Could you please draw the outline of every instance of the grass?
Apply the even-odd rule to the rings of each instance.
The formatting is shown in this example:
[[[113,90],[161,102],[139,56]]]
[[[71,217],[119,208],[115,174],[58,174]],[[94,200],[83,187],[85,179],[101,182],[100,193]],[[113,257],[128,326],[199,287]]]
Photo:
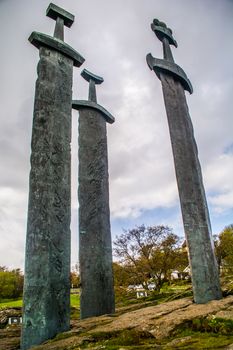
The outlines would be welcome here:
[[[92,333],[86,340],[75,349],[94,349],[117,350],[121,349],[134,350],[150,350],[160,348],[166,350],[179,349],[188,350],[217,349],[224,348],[233,343],[233,320],[229,320],[213,316],[209,316],[188,321],[178,327],[170,337],[162,340],[155,339],[150,333],[145,332],[134,329],[127,329],[120,331]],[[149,297],[137,300],[135,292],[127,293],[119,293],[120,302],[124,304],[143,303],[150,301],[158,303],[166,302],[172,295],[179,297],[190,292],[190,283],[178,285],[164,285],[160,292],[151,293]],[[76,294],[71,294],[70,298],[71,302],[71,319],[79,319],[80,296]],[[8,300],[0,301],[0,309],[3,307],[22,307],[22,299],[16,300]],[[74,335],[73,333],[61,333],[53,341],[62,340]],[[85,333],[79,331],[77,335],[85,336]]]
[[[115,288],[116,306],[119,307],[129,306],[135,304],[143,304],[147,302],[153,302],[159,304],[181,298],[186,297],[192,296],[191,282],[181,281],[178,283],[170,284],[165,282],[160,291],[152,291],[147,295],[149,296],[137,299],[136,295],[136,291],[129,291],[125,288],[117,287]]]
[[[70,298],[71,307],[75,308],[79,308],[80,306],[80,296],[76,294],[72,294],[71,293]]]
[[[22,298],[14,300],[10,299],[0,300],[0,309],[3,308],[9,308],[22,307]],[[71,294],[70,297],[71,307],[76,308],[76,309],[80,307],[80,299],[79,295],[75,294]]]
[[[139,331],[132,329],[126,329],[122,331],[104,332],[92,333],[90,339],[87,338],[85,342],[81,346],[81,348],[86,349],[87,347],[91,349],[104,349],[108,350],[123,349],[122,346],[126,349],[146,349],[147,347],[155,344],[155,340],[153,336],[149,333],[144,331]]]
[[[213,349],[217,349],[224,348],[228,345],[233,344],[233,335],[216,334],[211,332],[193,331],[190,329],[186,329],[188,330],[182,331],[178,334],[172,339],[166,340],[166,344],[163,344],[163,349],[168,350],[173,349],[192,350]]]
[[[121,349],[134,350],[148,350],[160,348],[165,350],[180,349],[187,350],[222,349],[233,343],[233,334],[227,334],[198,331],[194,331],[191,329],[180,329],[178,333],[172,337],[158,341],[150,333],[139,331],[132,329],[127,329],[122,331],[92,333],[91,338],[86,340],[78,349],[94,349],[117,350]]]
[[[169,285],[165,284],[161,289],[160,293],[155,292],[150,294],[148,297],[140,299],[136,298],[136,291],[124,293],[116,293],[116,298],[117,306],[125,306],[138,303],[142,303],[146,301],[158,300],[159,303],[166,301],[166,299],[175,294],[185,292],[186,289],[190,287],[190,284],[184,283],[186,284],[179,284]],[[18,299],[5,299],[0,300],[0,308],[7,308],[22,307],[22,298]],[[76,309],[80,307],[80,296],[77,294],[71,294],[70,297],[71,307],[76,308]]]
[[[119,350],[119,349],[136,350],[149,350],[159,348],[166,350],[178,349],[189,350],[218,349],[223,348],[233,343],[233,334],[220,334],[197,331],[193,331],[190,329],[180,331],[176,336],[165,339],[161,341],[156,340],[150,333],[139,331],[132,329],[127,329],[122,331],[94,333],[91,334],[91,338],[81,345],[79,348],[84,349],[88,348],[91,349]]]
[[[21,299],[11,300],[13,299],[1,300],[0,303],[0,309],[3,308],[11,308],[22,307],[22,299],[20,298]]]
[[[213,314],[212,316],[199,318],[194,319],[190,321],[187,321],[182,327],[182,329],[191,329],[192,331],[212,333],[220,334],[225,335],[229,335],[233,336],[233,320],[229,319],[219,318],[221,317],[215,317]]]
[[[193,350],[196,349],[217,349],[224,348],[228,345],[233,344],[233,321],[229,319],[218,318],[214,316],[210,317],[204,318],[198,318],[187,322],[177,328],[173,335],[172,339],[166,339],[164,349],[168,350],[176,348],[179,349]]]

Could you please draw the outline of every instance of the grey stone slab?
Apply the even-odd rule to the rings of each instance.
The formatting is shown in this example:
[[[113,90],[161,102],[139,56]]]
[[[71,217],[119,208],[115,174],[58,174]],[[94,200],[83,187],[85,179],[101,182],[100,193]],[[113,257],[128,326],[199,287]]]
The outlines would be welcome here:
[[[26,247],[23,320],[21,343],[21,349],[25,350],[48,339],[54,337],[57,333],[69,330],[70,310],[70,227],[71,205],[70,183],[71,173],[70,167],[71,163],[70,146],[71,138],[72,78],[73,60],[56,51],[41,46],[40,51],[40,59],[37,70],[38,74],[36,85],[32,138],[31,164]]]

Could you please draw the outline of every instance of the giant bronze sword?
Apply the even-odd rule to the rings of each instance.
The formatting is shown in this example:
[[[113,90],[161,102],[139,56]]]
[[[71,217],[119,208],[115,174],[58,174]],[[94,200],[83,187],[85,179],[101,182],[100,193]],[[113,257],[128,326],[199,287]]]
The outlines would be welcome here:
[[[177,44],[173,37],[172,32],[164,23],[154,19],[151,27],[158,39],[162,42],[164,59],[153,58],[151,54],[147,54],[147,62],[150,69],[153,70],[161,81],[170,134],[178,188],[189,257],[192,279],[194,299],[196,303],[205,303],[214,299],[219,299],[222,297],[219,279],[218,269],[214,253],[209,215],[203,183],[200,163],[198,157],[198,151],[194,136],[193,128],[186,100],[184,90],[193,93],[192,86],[185,73],[174,61],[170,45],[177,47]]]
[[[24,294],[23,299],[23,323],[21,341],[21,349],[25,350],[46,340],[53,337],[58,333],[68,330],[70,326],[70,238],[71,192],[70,180],[71,166],[70,146],[71,136],[72,86],[73,65],[79,67],[84,61],[83,57],[67,44],[63,40],[64,25],[70,27],[74,20],[74,16],[54,4],[50,4],[47,10],[47,16],[57,21],[53,37],[42,33],[33,32],[29,38],[30,42],[39,49],[40,58],[37,70],[38,76],[36,84],[31,150],[31,164],[26,245]]]
[[[115,309],[114,302],[113,274],[112,267],[112,255],[109,204],[108,160],[107,145],[106,122],[110,123],[114,123],[114,117],[105,109],[97,103],[95,84],[101,84],[103,79],[84,69],[81,74],[85,80],[89,82],[89,100],[73,100],[73,108],[79,110],[79,188],[78,192],[79,204],[79,252],[81,287],[81,298],[80,303],[81,318],[113,313]]]

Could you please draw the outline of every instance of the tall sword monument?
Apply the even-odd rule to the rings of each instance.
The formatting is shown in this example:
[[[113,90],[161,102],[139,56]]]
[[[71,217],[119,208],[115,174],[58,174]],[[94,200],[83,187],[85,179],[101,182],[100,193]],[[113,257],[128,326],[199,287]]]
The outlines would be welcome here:
[[[81,301],[80,309],[82,318],[101,315],[115,312],[113,281],[112,260],[109,203],[108,163],[107,146],[106,123],[114,123],[114,117],[100,105],[97,104],[95,84],[101,84],[104,80],[86,70],[82,71],[82,77],[89,82],[89,100],[73,100],[73,108],[79,110],[79,188],[78,192],[79,204],[79,252],[81,287]]]
[[[70,149],[71,135],[72,87],[72,77],[73,65],[78,67],[84,62],[84,58],[63,41],[64,25],[70,27],[74,20],[74,16],[54,4],[50,4],[47,10],[47,15],[56,21],[54,37],[33,31],[29,38],[30,42],[39,49],[40,58],[37,70],[38,76],[36,84],[31,150],[31,164],[26,245],[24,294],[23,299],[23,323],[21,341],[21,349],[25,350],[54,336],[58,333],[69,329],[70,315],[70,224],[71,200],[70,171],[71,165]]]
[[[151,54],[147,54],[147,61],[149,68],[155,72],[162,84],[163,93],[168,121],[176,174],[184,227],[187,243],[191,270],[194,299],[195,303],[205,303],[214,299],[220,299],[222,296],[220,286],[218,270],[214,253],[209,215],[202,178],[201,169],[198,157],[198,151],[194,136],[193,128],[185,96],[184,89],[192,94],[192,87],[190,82],[185,73],[174,61],[170,45],[178,46],[172,35],[172,31],[162,22],[154,20],[151,27],[158,39],[162,42],[164,59],[159,59],[153,58]]]

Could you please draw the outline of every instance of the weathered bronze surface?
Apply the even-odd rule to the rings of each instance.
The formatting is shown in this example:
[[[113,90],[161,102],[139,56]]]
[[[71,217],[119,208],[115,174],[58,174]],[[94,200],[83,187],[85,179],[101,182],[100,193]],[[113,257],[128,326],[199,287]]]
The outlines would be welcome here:
[[[32,134],[31,153],[31,163],[26,246],[24,294],[23,299],[23,321],[21,341],[21,349],[25,350],[46,340],[53,337],[58,333],[68,330],[70,326],[70,227],[71,205],[71,157],[70,153],[71,131],[72,87],[72,76],[74,59],[55,49],[53,45],[44,45],[40,43],[39,48],[40,59],[37,70],[38,74],[36,85]],[[59,24],[60,28],[57,34],[63,35],[63,20]]]
[[[186,236],[191,270],[194,299],[196,303],[205,303],[214,299],[220,299],[222,296],[220,286],[218,270],[214,252],[209,215],[203,183],[197,147],[194,136],[193,128],[185,96],[184,89],[192,92],[191,84],[185,74],[186,73],[177,74],[177,66],[174,62],[171,50],[169,45],[176,43],[172,36],[172,32],[164,23],[154,20],[152,29],[163,44],[164,60],[164,67],[168,66],[168,69],[162,69],[158,65],[158,60],[153,58],[150,53],[147,57],[147,62],[150,68],[158,75],[161,80],[171,139],[177,181],[182,212],[184,228]],[[162,26],[167,31],[163,36]]]
[[[110,223],[109,200],[108,163],[106,125],[106,120],[113,124],[114,118],[105,109],[96,103],[96,98],[95,83],[100,83],[104,80],[85,70],[82,75],[89,83],[89,101],[73,101],[73,108],[79,109],[79,188],[78,192],[79,204],[79,252],[81,287],[81,298],[80,303],[81,318],[96,316],[115,312],[112,264],[112,253]]]

